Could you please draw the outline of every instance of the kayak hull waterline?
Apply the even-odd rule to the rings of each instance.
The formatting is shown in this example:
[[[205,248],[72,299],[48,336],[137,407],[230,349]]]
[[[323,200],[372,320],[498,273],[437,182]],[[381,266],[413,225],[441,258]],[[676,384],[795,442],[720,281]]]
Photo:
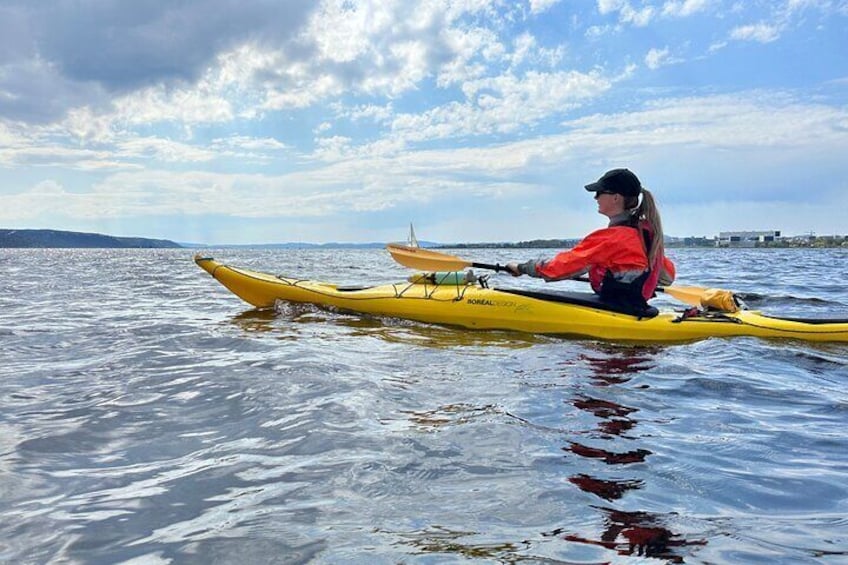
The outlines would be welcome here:
[[[548,293],[484,288],[475,284],[416,284],[405,282],[368,287],[347,288],[327,283],[283,277],[222,264],[211,258],[196,256],[195,262],[238,297],[257,308],[273,308],[277,301],[307,303],[347,311],[483,330],[509,330],[541,334],[561,335],[619,341],[650,342],[682,342],[714,337],[749,336],[767,338],[786,338],[814,341],[848,342],[848,320],[819,321],[776,318],[751,310],[719,314],[707,314],[685,317],[679,312],[663,312],[652,318],[643,319],[607,309],[588,293]]]

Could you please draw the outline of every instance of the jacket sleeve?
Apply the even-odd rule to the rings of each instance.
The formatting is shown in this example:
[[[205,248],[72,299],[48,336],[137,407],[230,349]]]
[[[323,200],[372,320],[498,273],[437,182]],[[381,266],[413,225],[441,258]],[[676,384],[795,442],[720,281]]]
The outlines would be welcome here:
[[[571,278],[585,274],[593,264],[604,262],[613,248],[609,244],[609,229],[600,229],[588,235],[573,248],[559,253],[549,261],[537,263],[536,268],[537,275],[548,281],[553,281]]]
[[[664,256],[662,262],[658,280],[658,284],[662,286],[668,286],[674,282],[676,275],[676,268],[673,262],[669,258]]]

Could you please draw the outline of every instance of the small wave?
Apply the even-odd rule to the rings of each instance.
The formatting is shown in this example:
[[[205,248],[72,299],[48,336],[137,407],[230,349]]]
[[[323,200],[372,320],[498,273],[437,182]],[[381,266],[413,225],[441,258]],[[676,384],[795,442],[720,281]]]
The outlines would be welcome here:
[[[419,411],[402,411],[406,416],[411,424],[423,431],[433,431],[446,426],[453,426],[466,424],[478,419],[500,415],[504,413],[503,408],[493,405],[476,406],[469,404],[452,404],[439,407],[433,410]]]
[[[831,306],[843,308],[847,305],[841,302],[825,299],[818,297],[809,297],[789,295],[781,295],[763,294],[746,292],[744,293],[736,293],[744,302],[750,306],[809,306],[820,307]]]

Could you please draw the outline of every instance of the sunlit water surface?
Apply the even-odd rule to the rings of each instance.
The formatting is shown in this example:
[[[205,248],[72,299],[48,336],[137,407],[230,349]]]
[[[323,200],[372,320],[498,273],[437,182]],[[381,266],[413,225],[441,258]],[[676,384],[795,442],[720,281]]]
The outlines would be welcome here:
[[[481,332],[338,313],[302,306],[255,312],[194,265],[190,250],[0,250],[0,563],[370,563],[527,562],[846,563],[848,553],[848,346],[740,338],[661,346],[631,346],[502,332]],[[682,284],[728,287],[747,293],[752,306],[777,314],[848,317],[848,250],[673,250]],[[221,250],[210,252],[224,262],[274,273],[341,283],[379,283],[408,276],[384,251],[289,251]],[[487,263],[531,258],[536,251],[481,250],[460,252]],[[531,286],[541,282],[498,276],[493,284]],[[657,306],[680,307],[662,296]]]

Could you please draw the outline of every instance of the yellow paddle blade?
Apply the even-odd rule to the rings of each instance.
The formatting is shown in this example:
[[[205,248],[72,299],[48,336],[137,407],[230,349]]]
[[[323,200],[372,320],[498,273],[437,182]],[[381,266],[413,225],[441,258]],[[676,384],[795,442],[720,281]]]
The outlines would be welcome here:
[[[454,256],[426,249],[395,243],[388,243],[386,248],[392,256],[394,260],[400,264],[410,268],[426,271],[459,271],[471,266],[471,262],[459,258]]]
[[[670,295],[684,303],[699,307],[701,306],[701,297],[706,289],[698,287],[675,286],[668,286],[657,289],[665,293]]]
[[[658,289],[665,293],[670,295],[683,302],[698,307],[708,307],[725,312],[735,312],[739,310],[739,305],[735,299],[732,291],[720,289],[683,286],[674,285]]]

